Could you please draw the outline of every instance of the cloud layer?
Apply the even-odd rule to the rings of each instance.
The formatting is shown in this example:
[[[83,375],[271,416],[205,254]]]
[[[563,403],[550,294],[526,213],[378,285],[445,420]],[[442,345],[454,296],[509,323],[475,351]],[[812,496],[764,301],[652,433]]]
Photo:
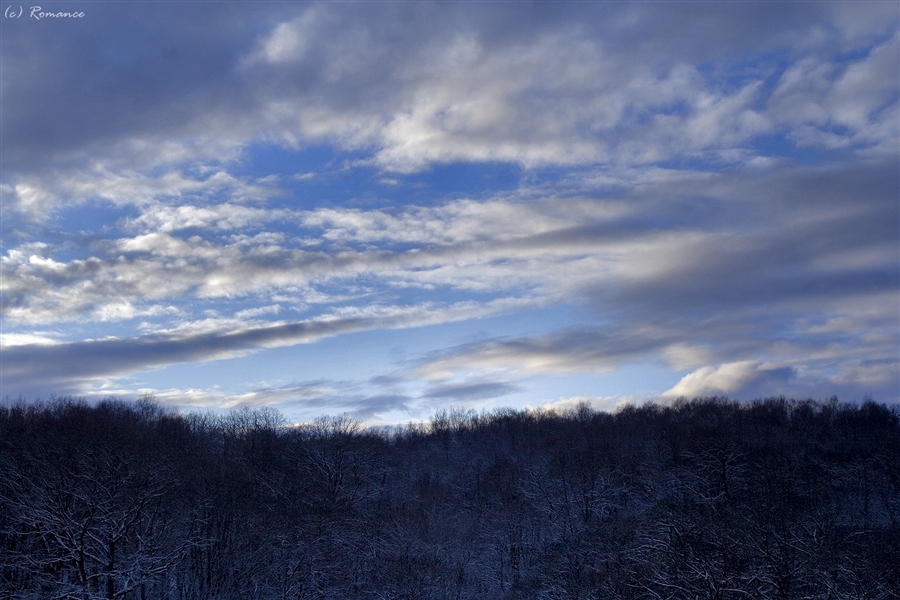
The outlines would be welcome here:
[[[331,390],[318,398],[297,391],[298,402],[327,407],[343,391],[358,415],[504,397],[531,402],[528,382],[544,377],[609,374],[626,365],[656,360],[672,373],[660,396],[722,393],[746,397],[777,394],[898,397],[898,286],[900,36],[896,6],[878,3],[774,4],[413,4],[405,3],[265,5],[247,14],[235,5],[184,5],[178,20],[159,4],[95,5],[80,23],[4,22],[2,128],[2,295],[4,393],[92,393],[147,369],[250,355],[264,348],[308,344],[352,332],[384,332],[484,319],[479,338],[434,349],[414,346],[382,379],[350,374],[342,384],[284,383],[283,390]],[[534,323],[530,331],[503,329],[497,318],[553,311],[567,316]],[[207,395],[261,401],[262,387]]]

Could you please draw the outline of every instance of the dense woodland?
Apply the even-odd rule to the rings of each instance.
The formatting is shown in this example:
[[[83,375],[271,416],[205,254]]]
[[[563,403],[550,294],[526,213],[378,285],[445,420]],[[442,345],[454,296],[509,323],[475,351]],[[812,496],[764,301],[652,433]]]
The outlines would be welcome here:
[[[710,397],[664,406],[627,407],[613,414],[591,411],[586,405],[565,413],[501,410],[486,415],[456,410],[438,413],[429,423],[379,431],[366,430],[348,417],[320,419],[309,425],[290,426],[272,409],[240,409],[225,415],[170,413],[148,398],[132,404],[110,399],[95,405],[72,399],[0,408],[0,599],[282,600],[321,599],[555,599],[900,598],[900,409],[869,402],[859,405],[771,399],[746,405]]]

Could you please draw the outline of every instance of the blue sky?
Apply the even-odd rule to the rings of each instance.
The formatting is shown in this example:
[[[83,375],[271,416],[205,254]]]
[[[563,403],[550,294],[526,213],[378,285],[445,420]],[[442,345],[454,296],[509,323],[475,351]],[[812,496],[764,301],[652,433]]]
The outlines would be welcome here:
[[[441,407],[570,406],[583,400],[602,410],[631,402],[720,394],[742,400],[778,395],[897,402],[900,397],[900,10],[896,2],[329,2],[44,2],[42,11],[83,11],[83,18],[28,18],[2,18],[2,137],[0,141],[2,242],[2,394],[13,398],[61,395],[136,397],[147,392],[182,410],[272,405],[294,421],[344,412],[371,424],[426,418]]]

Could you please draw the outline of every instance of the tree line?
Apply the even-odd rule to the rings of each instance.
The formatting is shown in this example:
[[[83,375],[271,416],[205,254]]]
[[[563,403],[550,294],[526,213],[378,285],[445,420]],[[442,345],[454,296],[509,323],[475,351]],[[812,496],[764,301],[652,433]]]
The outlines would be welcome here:
[[[775,398],[744,404],[721,398],[682,399],[672,405],[629,406],[610,414],[583,406],[565,412],[499,410],[483,414],[457,409],[439,411],[430,422],[374,431],[343,415],[292,427],[273,408],[239,409],[226,414],[170,412],[148,397],[132,403],[109,398],[96,404],[65,397],[46,403],[16,403],[0,409],[0,599],[132,600],[475,599],[703,599],[900,598],[900,409],[868,401],[860,405]]]

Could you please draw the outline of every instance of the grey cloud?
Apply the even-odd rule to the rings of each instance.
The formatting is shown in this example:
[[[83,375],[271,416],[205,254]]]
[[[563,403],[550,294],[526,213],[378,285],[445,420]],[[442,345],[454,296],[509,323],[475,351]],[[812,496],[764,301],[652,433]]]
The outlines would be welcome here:
[[[55,393],[77,391],[93,380],[117,377],[129,373],[177,363],[206,361],[238,356],[257,349],[308,343],[327,337],[373,329],[403,329],[475,318],[504,309],[504,303],[481,305],[468,303],[439,307],[430,306],[376,307],[338,311],[340,316],[321,316],[307,321],[237,328],[230,331],[201,329],[193,333],[173,334],[152,334],[126,339],[112,338],[55,344],[33,344],[4,347],[0,375],[5,390],[32,389],[37,386]]]
[[[24,345],[4,348],[0,376],[6,391],[32,389],[36,386],[57,387],[56,391],[78,389],[88,380],[117,376],[127,373],[176,363],[219,359],[244,353],[253,349],[267,346],[310,342],[320,338],[364,329],[376,325],[387,326],[398,323],[398,319],[367,320],[360,318],[345,318],[259,327],[231,333],[223,332],[203,333],[181,337],[154,335],[128,339],[108,339],[50,345]]]
[[[463,401],[470,400],[480,400],[500,397],[521,391],[522,387],[502,382],[480,381],[476,382],[455,382],[429,386],[422,397],[430,399]]]
[[[402,394],[386,394],[388,393],[362,397],[356,403],[352,413],[355,417],[363,419],[368,418],[380,413],[395,410],[408,411],[414,398],[410,396]]]
[[[304,136],[372,150],[375,162],[384,168],[403,172],[425,168],[429,163],[462,160],[499,160],[527,164],[588,164],[600,161],[650,162],[668,159],[683,151],[732,150],[779,126],[763,113],[765,83],[778,69],[738,72],[742,81],[738,86],[721,72],[702,73],[683,65],[699,62],[725,62],[738,53],[784,52],[806,42],[801,36],[835,20],[833,12],[818,6],[731,5],[714,7],[689,5],[675,7],[606,4],[556,10],[556,19],[535,18],[545,9],[533,4],[528,7],[466,6],[464,23],[457,7],[438,5],[412,10],[378,7],[327,9],[317,7],[296,20],[280,24],[267,40],[270,45],[288,31],[298,42],[273,64],[260,64],[254,73],[271,136],[302,143]],[[304,109],[295,111],[287,107],[302,98]]]
[[[541,336],[486,341],[458,347],[430,357],[419,366],[417,373],[429,379],[445,380],[449,375],[467,375],[474,378],[500,373],[506,376],[530,377],[542,374],[608,373],[629,362],[655,360],[666,362],[678,370],[689,364],[695,369],[665,394],[669,396],[723,394],[742,399],[751,399],[779,393],[797,396],[859,395],[867,393],[890,402],[900,398],[900,359],[897,355],[897,335],[874,341],[868,333],[853,333],[848,340],[845,330],[819,333],[806,331],[799,335],[780,328],[781,322],[763,323],[752,321],[722,323],[720,319],[685,321],[667,326],[631,321],[601,328],[593,326],[557,331]],[[766,356],[773,359],[763,363],[757,358]],[[887,317],[896,325],[897,314]]]
[[[778,395],[800,398],[824,398],[835,396],[847,401],[859,401],[868,396],[883,402],[896,402],[900,396],[900,361],[895,357],[872,360],[843,360],[837,368],[832,365],[818,364],[814,361],[800,366],[787,366],[750,360],[703,367],[686,375],[674,386],[662,394],[662,398],[691,397],[706,395],[727,395],[733,399],[750,400]]]
[[[262,388],[236,395],[225,394],[221,390],[177,389],[155,390],[154,394],[160,401],[176,409],[191,410],[210,408],[228,409],[243,406],[268,406],[280,409],[301,406],[307,406],[315,410],[321,410],[332,398],[334,392],[325,381],[309,381],[301,383],[294,383],[276,388]]]
[[[356,382],[318,380],[293,383],[275,388],[262,388],[236,395],[229,395],[217,390],[161,390],[154,393],[160,400],[175,408],[193,410],[210,407],[227,408],[242,406],[254,407],[265,406],[276,408],[294,422],[309,421],[324,414],[347,414],[354,418],[370,421],[382,413],[395,410],[406,411],[413,399],[407,395],[389,393],[370,395],[360,394]]]
[[[828,309],[827,305],[896,289],[900,280],[900,267],[895,260],[900,247],[895,225],[900,216],[897,164],[884,162],[847,168],[793,169],[767,177],[732,176],[727,190],[720,187],[727,178],[719,176],[708,183],[709,194],[720,194],[711,209],[722,207],[731,213],[726,221],[713,222],[718,231],[692,239],[688,230],[685,240],[657,259],[664,267],[612,290],[598,289],[588,296],[627,311],[640,311],[647,318],[733,312],[749,308],[760,312]],[[705,229],[702,215],[694,222],[694,229]],[[655,259],[649,255],[643,259],[651,266]]]
[[[635,324],[606,326],[586,325],[580,328],[559,330],[541,336],[487,340],[462,346],[427,357],[416,371],[430,379],[444,379],[452,372],[513,372],[521,374],[560,374],[586,372],[598,373],[611,371],[627,361],[644,358],[660,351],[668,345],[683,340],[682,331],[675,328]]]
[[[75,27],[6,27],[3,57],[5,72],[19,84],[4,94],[4,171],[26,173],[67,156],[77,168],[85,156],[110,160],[132,155],[135,166],[163,163],[178,144],[200,144],[190,150],[194,160],[208,144],[207,161],[252,140],[276,140],[303,145],[315,140],[372,151],[384,167],[400,170],[421,169],[430,161],[498,159],[524,163],[592,163],[610,158],[610,148],[616,147],[615,161],[630,153],[624,134],[638,134],[649,144],[659,144],[658,159],[671,156],[665,131],[685,126],[678,118],[658,131],[640,124],[661,108],[654,103],[673,91],[681,65],[707,61],[724,64],[740,53],[801,52],[811,32],[839,30],[842,5],[753,3],[653,5],[618,3],[545,5],[388,3],[364,4],[262,5],[249,12],[234,4],[191,4],[179,6],[177,19],[168,6],[148,2],[93,6],[89,19]],[[709,88],[707,96],[731,97],[728,79],[714,71],[674,93],[671,106],[690,105],[700,96],[687,96],[698,82]],[[285,48],[285,61],[250,60],[279,31],[289,31],[299,41]],[[856,10],[879,17],[866,20],[863,31],[887,31],[897,15],[871,2]],[[402,131],[405,127],[434,129],[429,146],[422,146]],[[765,80],[767,73],[749,73],[745,79]],[[734,143],[754,134],[748,129]],[[467,102],[481,102],[475,111]]]
[[[706,179],[703,186],[686,184],[665,189],[644,188],[634,200],[648,213],[651,206],[659,210],[656,225],[672,230],[657,241],[646,233],[653,230],[648,222],[626,226],[627,235],[620,239],[612,232],[589,227],[542,234],[528,244],[598,243],[607,235],[621,242],[651,243],[646,249],[627,255],[614,275],[581,273],[570,289],[606,326],[587,325],[581,330],[567,330],[532,338],[490,341],[460,348],[427,361],[422,370],[427,373],[497,369],[530,373],[567,373],[611,370],[626,362],[660,357],[673,364],[728,364],[762,356],[779,357],[765,371],[768,378],[799,365],[843,374],[830,379],[801,370],[791,384],[793,390],[826,390],[828,382],[847,391],[853,379],[892,399],[900,392],[893,377],[898,357],[896,291],[900,285],[898,223],[898,176],[896,164],[877,162],[846,168],[792,168],[764,175],[727,174]],[[684,225],[676,214],[684,205],[678,198],[698,197],[700,210]],[[861,357],[881,365],[859,370],[851,366]]]
[[[408,412],[414,399],[409,396],[398,393],[385,393],[369,395],[360,393],[356,382],[328,382],[329,390],[306,397],[299,396],[293,399],[287,399],[277,404],[277,408],[287,414],[303,414],[307,419],[327,414],[345,414],[365,422],[377,421],[383,413],[394,411]]]
[[[31,171],[38,165],[67,160],[80,167],[87,156],[105,155],[104,148],[138,137],[160,138],[168,133],[181,136],[199,132],[196,125],[215,123],[224,113],[232,117],[239,113],[241,90],[232,70],[243,48],[251,43],[259,19],[236,5],[209,5],[189,3],[176,7],[144,2],[91,5],[85,8],[86,17],[77,23],[41,23],[22,21],[4,29],[2,61],[5,81],[15,81],[17,87],[5,89],[2,122],[4,137],[2,156],[4,171]]]

